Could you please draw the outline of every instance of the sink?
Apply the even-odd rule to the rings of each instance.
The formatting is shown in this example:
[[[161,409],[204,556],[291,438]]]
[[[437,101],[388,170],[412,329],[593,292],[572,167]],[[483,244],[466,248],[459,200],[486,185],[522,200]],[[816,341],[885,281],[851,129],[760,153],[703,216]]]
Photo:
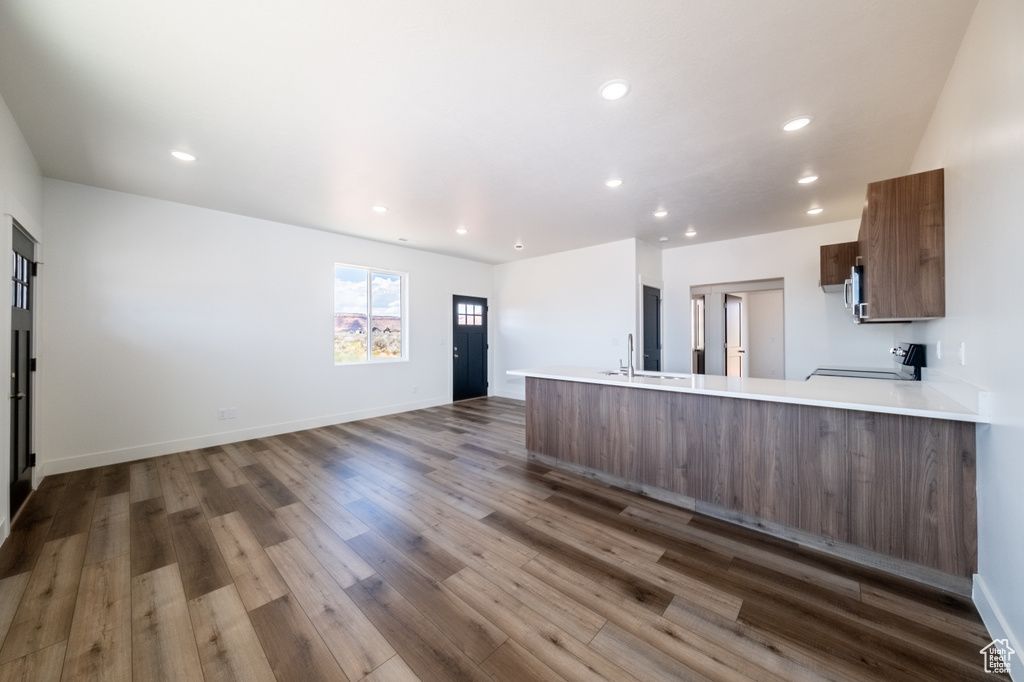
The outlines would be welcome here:
[[[634,377],[658,378],[672,380],[689,379],[690,375],[646,372],[634,372]],[[601,371],[600,374],[608,376],[628,376],[627,370],[623,369],[617,370],[609,370]]]

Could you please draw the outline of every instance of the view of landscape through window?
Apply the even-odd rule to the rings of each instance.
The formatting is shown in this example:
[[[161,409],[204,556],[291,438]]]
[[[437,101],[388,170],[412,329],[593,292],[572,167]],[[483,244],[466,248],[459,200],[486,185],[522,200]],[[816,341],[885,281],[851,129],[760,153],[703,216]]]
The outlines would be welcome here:
[[[335,287],[334,346],[335,363],[365,362],[378,359],[394,359],[403,357],[403,345],[402,274],[380,272],[365,268],[335,264]]]

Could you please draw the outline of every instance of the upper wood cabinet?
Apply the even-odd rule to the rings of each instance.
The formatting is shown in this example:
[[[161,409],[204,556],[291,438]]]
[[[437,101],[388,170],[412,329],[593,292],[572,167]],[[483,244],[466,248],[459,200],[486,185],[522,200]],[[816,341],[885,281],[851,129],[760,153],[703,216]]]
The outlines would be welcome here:
[[[937,318],[945,315],[944,240],[944,169],[930,171],[872,183],[868,185],[866,203],[858,237],[860,263],[863,267],[862,293],[865,304],[860,318],[866,322]]]
[[[842,291],[846,280],[851,277],[851,269],[856,263],[856,259],[859,253],[859,241],[824,245],[820,246],[820,278],[819,283],[824,292],[835,292]]]

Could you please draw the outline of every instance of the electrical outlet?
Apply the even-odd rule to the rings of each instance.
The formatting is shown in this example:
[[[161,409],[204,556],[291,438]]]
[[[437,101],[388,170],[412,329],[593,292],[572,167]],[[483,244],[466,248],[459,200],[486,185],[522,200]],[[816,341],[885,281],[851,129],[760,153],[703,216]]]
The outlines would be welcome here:
[[[936,343],[936,350],[935,352],[936,356],[936,360],[942,360],[942,343],[940,339]]]
[[[962,341],[959,346],[959,351],[958,353],[959,357],[959,363],[962,367],[966,365],[966,343]]]
[[[217,420],[224,420],[235,419],[237,416],[237,408],[220,408],[217,412]]]

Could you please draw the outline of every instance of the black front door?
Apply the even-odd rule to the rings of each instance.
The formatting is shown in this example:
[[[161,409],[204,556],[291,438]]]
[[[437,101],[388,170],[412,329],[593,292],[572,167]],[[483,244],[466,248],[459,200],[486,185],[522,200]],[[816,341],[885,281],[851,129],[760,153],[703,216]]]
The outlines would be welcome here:
[[[455,295],[453,299],[453,400],[458,401],[487,395],[488,384],[487,379],[487,299]]]
[[[661,371],[660,326],[660,290],[644,285],[643,290],[643,370],[648,371]]]
[[[10,452],[11,470],[10,511],[12,518],[31,491],[32,462],[31,449],[31,380],[33,287],[32,286],[34,247],[32,240],[15,224],[13,232],[12,283],[11,392],[11,448]]]

